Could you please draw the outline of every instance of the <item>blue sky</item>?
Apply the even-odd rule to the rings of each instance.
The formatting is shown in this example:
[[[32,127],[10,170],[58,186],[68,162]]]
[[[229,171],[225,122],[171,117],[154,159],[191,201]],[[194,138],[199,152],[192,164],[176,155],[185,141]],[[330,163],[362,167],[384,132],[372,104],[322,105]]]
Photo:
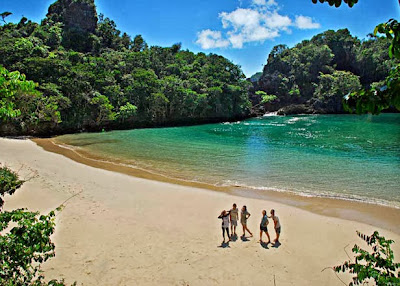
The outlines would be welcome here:
[[[248,77],[261,70],[272,47],[278,44],[285,44],[290,47],[302,40],[329,29],[348,28],[352,34],[364,39],[368,33],[372,32],[376,24],[386,21],[390,18],[399,18],[400,13],[399,2],[395,0],[361,0],[352,8],[348,8],[346,4],[339,8],[330,7],[327,3],[321,4],[313,4],[311,0],[206,0],[196,1],[172,0],[168,1],[162,0],[95,0],[98,12],[114,20],[121,31],[126,32],[133,37],[138,34],[142,35],[149,45],[169,46],[175,43],[181,42],[183,49],[188,49],[195,52],[215,53],[223,55],[235,63],[240,65]],[[48,6],[55,0],[0,0],[0,12],[9,11],[14,14],[8,20],[16,23],[23,16],[38,22],[45,17]]]

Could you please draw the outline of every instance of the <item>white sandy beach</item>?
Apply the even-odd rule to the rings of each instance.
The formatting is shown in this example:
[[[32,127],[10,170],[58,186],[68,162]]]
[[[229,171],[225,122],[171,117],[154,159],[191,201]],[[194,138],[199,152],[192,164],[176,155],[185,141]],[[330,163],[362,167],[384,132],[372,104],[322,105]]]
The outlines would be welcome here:
[[[322,271],[325,267],[338,265],[348,259],[344,247],[349,254],[354,243],[367,247],[356,235],[356,229],[369,235],[376,229],[387,238],[395,239],[394,249],[396,260],[400,259],[400,235],[378,227],[333,217],[326,217],[293,207],[273,202],[233,196],[223,193],[137,178],[80,164],[58,154],[47,152],[30,140],[0,139],[0,162],[16,170],[21,168],[20,175],[27,178],[32,171],[38,175],[28,182],[12,196],[5,198],[5,209],[25,207],[46,212],[55,208],[74,194],[78,194],[67,202],[65,208],[57,217],[57,224],[54,240],[56,247],[56,257],[46,263],[44,269],[47,278],[64,278],[69,283],[77,281],[78,285],[277,285],[344,285],[331,270]],[[245,204],[250,212],[249,227],[255,236],[244,242],[239,239],[222,249],[221,220],[217,219],[222,209],[229,209],[234,202],[240,207]],[[270,244],[265,248],[258,244],[259,226],[262,209],[275,209],[282,225],[281,244],[277,249]],[[350,283],[350,276],[339,274],[340,279]],[[275,235],[270,226],[270,234]]]

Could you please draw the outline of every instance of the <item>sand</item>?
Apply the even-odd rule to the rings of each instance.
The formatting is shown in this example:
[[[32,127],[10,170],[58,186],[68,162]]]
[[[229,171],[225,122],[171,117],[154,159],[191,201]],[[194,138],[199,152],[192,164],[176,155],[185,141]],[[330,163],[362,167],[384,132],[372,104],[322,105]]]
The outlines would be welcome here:
[[[58,154],[47,152],[30,140],[0,139],[0,162],[20,171],[22,178],[36,175],[11,197],[6,197],[5,209],[24,207],[45,212],[52,210],[68,199],[64,209],[57,217],[57,226],[53,240],[56,245],[56,257],[46,262],[43,269],[47,278],[64,278],[69,283],[77,281],[78,285],[294,285],[344,285],[330,269],[322,271],[325,267],[337,265],[347,260],[345,249],[349,252],[355,243],[365,246],[356,235],[356,230],[369,234],[376,230],[385,236],[399,242],[394,245],[395,257],[400,257],[400,236],[395,232],[380,228],[380,224],[372,225],[334,217],[320,215],[306,210],[277,202],[231,195],[226,193],[139,178],[82,164]],[[229,209],[234,202],[241,206],[246,204],[251,215],[248,225],[254,236],[246,241],[238,240],[230,243],[228,247],[221,247],[221,221],[217,217],[222,209]],[[281,244],[264,247],[257,243],[262,209],[275,209],[282,225]],[[350,276],[341,274],[340,279],[350,283]],[[275,236],[270,226],[270,235]]]

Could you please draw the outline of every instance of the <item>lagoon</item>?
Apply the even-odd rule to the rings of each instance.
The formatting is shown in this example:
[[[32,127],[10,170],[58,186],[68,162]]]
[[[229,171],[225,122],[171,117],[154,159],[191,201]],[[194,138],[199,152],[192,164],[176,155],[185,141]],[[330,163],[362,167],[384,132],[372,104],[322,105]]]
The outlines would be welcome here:
[[[338,198],[380,204],[400,208],[400,114],[382,114],[378,116],[366,115],[310,115],[288,116],[267,116],[231,123],[212,124],[184,127],[142,129],[96,133],[87,133],[59,136],[56,141],[97,158],[151,171],[177,179],[201,182],[218,186],[230,186],[241,187],[247,191],[276,191],[294,193],[306,196]]]

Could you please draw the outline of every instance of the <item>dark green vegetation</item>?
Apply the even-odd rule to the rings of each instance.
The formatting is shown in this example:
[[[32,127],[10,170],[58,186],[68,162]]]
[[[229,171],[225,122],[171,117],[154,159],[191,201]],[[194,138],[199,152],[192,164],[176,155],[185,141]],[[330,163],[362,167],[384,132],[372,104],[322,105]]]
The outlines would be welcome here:
[[[372,248],[371,252],[361,249],[358,245],[354,245],[352,250],[355,255],[355,262],[348,261],[341,265],[334,267],[335,272],[348,272],[354,274],[353,281],[349,283],[350,286],[355,285],[363,285],[369,281],[370,279],[375,281],[376,285],[381,286],[391,286],[400,285],[400,271],[397,270],[400,268],[400,263],[394,263],[394,255],[390,245],[395,242],[392,240],[387,240],[376,231],[371,236],[367,236],[358,232],[357,235],[367,243]]]
[[[44,282],[44,277],[40,269],[40,265],[55,255],[55,246],[49,237],[53,234],[55,225],[55,212],[53,211],[46,215],[42,215],[37,212],[30,212],[24,209],[20,209],[9,211],[1,211],[4,201],[0,198],[0,234],[0,285],[9,286],[21,286],[23,285],[42,286],[46,285],[59,286],[65,285],[63,281],[52,280],[48,282]],[[12,195],[24,182],[18,178],[18,174],[6,167],[0,167],[0,195],[2,198],[5,194]]]
[[[22,92],[13,95],[11,107],[9,99],[0,98],[0,108],[6,108],[0,112],[0,134],[29,134],[42,135],[89,130],[113,129],[195,123],[243,118],[248,115],[250,105],[247,95],[249,85],[239,67],[222,57],[214,54],[207,55],[203,53],[195,54],[189,51],[182,51],[180,43],[166,48],[155,46],[149,48],[140,35],[132,39],[125,33],[121,33],[116,27],[115,22],[101,15],[97,15],[94,0],[59,0],[50,6],[46,17],[39,25],[23,17],[18,24],[10,23],[0,26],[0,64],[10,71],[18,71],[26,75],[26,78],[38,83],[38,93],[33,94]],[[2,70],[0,81],[1,87],[10,79],[7,71]],[[5,118],[4,114],[13,107],[18,116]]]
[[[376,114],[387,109],[400,109],[399,26],[398,21],[392,20],[378,26],[374,35],[363,41],[351,36],[348,30],[327,31],[297,45],[290,49],[282,44],[273,48],[263,72],[255,75],[247,82],[240,68],[221,56],[180,50],[180,43],[167,48],[149,47],[140,35],[132,39],[117,29],[113,20],[97,14],[94,0],[59,0],[49,7],[47,16],[40,24],[34,23],[23,17],[19,23],[7,23],[6,19],[10,12],[0,14],[4,23],[0,28],[0,101],[0,135],[47,135],[83,131],[190,124],[238,119],[249,117],[251,104],[248,98],[248,89],[255,114],[282,109],[279,114],[300,113],[319,113],[368,112]],[[19,90],[5,98],[4,92],[10,84],[20,84]],[[327,0],[330,5],[341,6],[342,0]],[[346,4],[351,7],[358,1],[345,0]]]
[[[23,182],[23,181],[18,179],[18,175],[7,167],[4,167],[0,168],[0,211],[4,204],[4,200],[3,199],[5,195],[12,195],[16,190],[22,186]]]
[[[258,91],[262,91],[269,95],[275,95],[277,98],[262,105],[266,111],[274,111],[282,108],[281,113],[344,113],[347,106],[347,111],[366,112],[377,113],[392,106],[399,107],[398,81],[391,87],[392,82],[388,80],[389,76],[398,76],[398,60],[392,58],[388,51],[391,46],[390,38],[370,35],[369,39],[362,41],[352,36],[346,28],[338,31],[329,30],[315,36],[310,40],[305,40],[291,49],[284,45],[278,45],[274,47],[269,55],[267,64],[264,68],[262,76],[254,86],[252,100],[254,104],[261,102],[263,98]],[[386,100],[376,99],[375,90],[389,90],[396,95]],[[365,89],[374,94],[369,98],[363,97],[365,105],[357,103],[356,96],[361,96]],[[346,105],[342,104],[343,96],[353,92],[351,99],[355,102]]]
[[[318,1],[322,3],[326,2],[331,6],[336,5],[334,6],[338,7],[342,4],[342,0],[312,0],[312,1],[315,5]],[[343,2],[347,4],[349,7],[353,7],[354,5],[354,4],[358,3],[358,0],[343,0]]]
[[[398,62],[397,65],[391,69],[390,73],[386,78],[383,85],[379,86],[375,85],[367,86],[360,90],[351,92],[343,99],[344,109],[350,112],[355,112],[359,114],[366,113],[379,114],[381,111],[391,107],[400,111],[400,65]],[[388,52],[390,58],[395,58],[400,61],[400,23],[394,19],[389,19],[386,23],[382,23],[376,26],[373,35],[375,37],[378,33],[385,35],[391,42]],[[319,0],[320,3],[328,2],[331,6],[335,5],[337,7],[341,6],[342,0]],[[358,0],[343,0],[350,7],[359,2]],[[315,5],[317,0],[312,0]]]
[[[383,110],[391,106],[400,111],[400,66],[399,62],[400,58],[400,26],[399,22],[391,18],[388,22],[380,24],[375,28],[374,35],[378,33],[384,34],[391,42],[388,52],[390,57],[397,59],[397,64],[391,69],[382,86],[377,85],[373,85],[370,87],[366,87],[359,91],[353,92],[344,98],[344,105],[345,109],[351,112],[355,111],[358,113],[364,113],[369,112],[374,114],[378,114]]]

